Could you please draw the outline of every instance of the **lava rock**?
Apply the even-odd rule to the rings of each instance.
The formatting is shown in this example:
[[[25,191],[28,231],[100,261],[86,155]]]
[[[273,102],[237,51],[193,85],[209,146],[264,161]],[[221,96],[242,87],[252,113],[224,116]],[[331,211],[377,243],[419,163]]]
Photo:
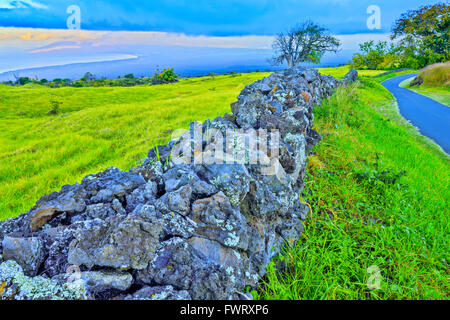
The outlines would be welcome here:
[[[354,69],[352,69],[344,76],[343,81],[347,83],[351,83],[357,81],[358,79],[358,71]]]
[[[7,261],[8,260],[13,260],[17,262],[23,269],[25,274],[31,276],[35,276],[38,272],[40,267],[44,260],[44,247],[42,242],[40,238],[35,237],[25,238],[20,238],[8,236],[5,236],[2,242],[3,252],[3,259]]]

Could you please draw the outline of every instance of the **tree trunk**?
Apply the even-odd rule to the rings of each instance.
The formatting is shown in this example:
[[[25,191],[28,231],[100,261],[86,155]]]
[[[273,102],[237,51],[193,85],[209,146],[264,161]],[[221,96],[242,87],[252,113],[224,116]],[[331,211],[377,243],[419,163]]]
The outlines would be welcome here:
[[[287,60],[288,67],[291,68],[295,66],[294,63],[293,59],[289,57],[290,58],[285,59]]]

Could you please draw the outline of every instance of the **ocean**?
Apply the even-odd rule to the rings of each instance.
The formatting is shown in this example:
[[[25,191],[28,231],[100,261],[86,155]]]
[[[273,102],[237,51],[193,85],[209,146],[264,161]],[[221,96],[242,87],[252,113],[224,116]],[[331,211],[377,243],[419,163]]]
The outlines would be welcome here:
[[[203,47],[158,46],[141,46],[132,50],[118,51],[111,48],[111,51],[103,50],[99,52],[87,52],[80,55],[60,54],[50,53],[46,55],[39,55],[39,59],[34,55],[13,56],[9,53],[7,57],[0,52],[0,81],[14,80],[16,76],[26,76],[33,78],[51,80],[57,78],[68,78],[72,80],[79,79],[87,72],[94,74],[98,78],[115,78],[131,73],[136,77],[151,76],[157,68],[174,68],[176,73],[183,77],[207,75],[211,73],[221,74],[231,71],[237,72],[272,71],[283,67],[273,67],[268,61],[272,54],[272,50],[260,49],[243,49],[235,48],[231,49]],[[319,65],[304,65],[311,67],[328,67],[347,63],[351,58],[353,52],[344,50],[336,54],[326,54]]]

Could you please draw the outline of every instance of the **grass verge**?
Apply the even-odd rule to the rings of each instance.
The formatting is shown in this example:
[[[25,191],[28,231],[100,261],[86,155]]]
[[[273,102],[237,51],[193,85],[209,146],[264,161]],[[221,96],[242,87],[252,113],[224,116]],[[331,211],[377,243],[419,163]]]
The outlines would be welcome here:
[[[406,88],[413,91],[428,97],[440,103],[450,107],[450,96],[449,92],[450,92],[449,88],[441,87],[437,87],[421,85],[420,87],[414,86],[410,86],[410,84],[414,78],[414,77],[406,80],[400,83],[400,87]]]
[[[315,109],[316,127],[323,136],[323,140],[316,148],[308,163],[308,179],[300,200],[312,207],[312,212],[307,219],[303,236],[295,246],[287,246],[282,254],[269,264],[267,275],[258,291],[253,291],[255,298],[270,299],[448,299],[449,293],[449,228],[448,213],[450,194],[450,159],[401,117],[392,96],[380,83],[383,79],[365,79],[351,86],[338,89],[334,96]]]

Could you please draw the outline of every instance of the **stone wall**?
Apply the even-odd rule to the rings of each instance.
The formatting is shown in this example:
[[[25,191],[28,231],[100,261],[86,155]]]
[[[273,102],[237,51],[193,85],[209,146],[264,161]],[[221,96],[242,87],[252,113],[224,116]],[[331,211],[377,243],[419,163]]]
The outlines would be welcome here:
[[[248,286],[257,287],[258,282],[265,273],[265,268],[282,244],[295,242],[301,235],[308,208],[299,201],[299,194],[303,187],[307,155],[321,138],[313,129],[313,106],[320,104],[321,99],[331,95],[340,82],[310,69],[294,68],[273,74],[246,87],[232,106],[232,113],[201,124],[192,124],[189,131],[180,138],[172,140],[169,144],[152,149],[142,165],[125,172],[113,167],[103,172],[85,177],[80,184],[64,186],[60,192],[44,196],[27,212],[14,219],[0,222],[0,299],[246,299],[243,289]],[[269,163],[208,163],[197,161],[180,163],[176,158],[189,152],[198,160],[198,151],[184,147],[196,145],[194,137],[198,131],[203,138],[200,143],[201,151],[220,146],[227,132],[238,132],[242,129],[279,132],[279,137],[269,135],[266,142],[258,140],[259,145],[267,144],[269,150],[278,150],[276,157],[268,152]],[[276,168],[270,175],[267,167]]]

